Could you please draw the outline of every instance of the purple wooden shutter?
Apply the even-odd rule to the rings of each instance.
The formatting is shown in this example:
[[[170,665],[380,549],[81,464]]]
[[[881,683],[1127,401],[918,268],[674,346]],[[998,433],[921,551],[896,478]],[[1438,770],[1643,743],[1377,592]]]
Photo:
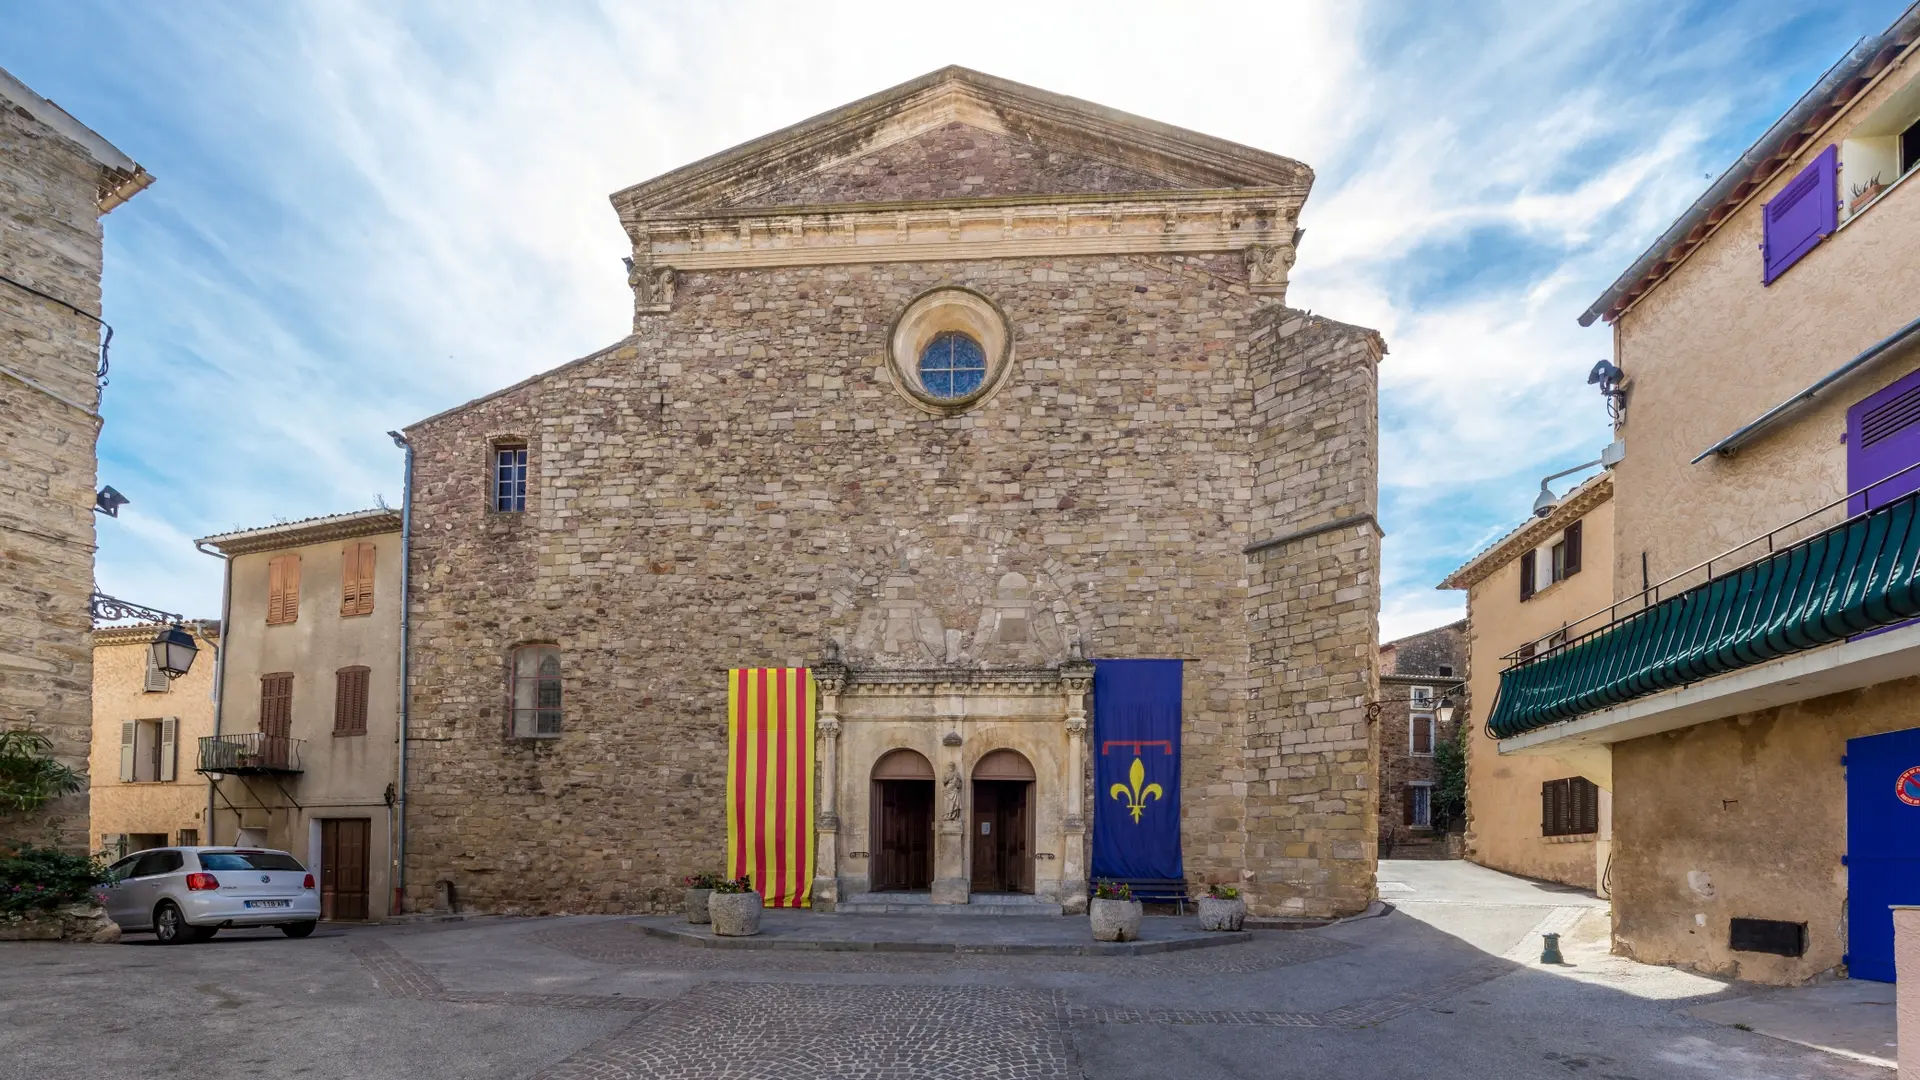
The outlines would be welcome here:
[[[1920,460],[1920,371],[1913,372],[1852,406],[1847,413],[1848,490],[1854,493],[1889,477]],[[1851,498],[1848,512],[1857,513],[1885,504],[1920,487],[1920,469],[1914,469]]]
[[[1830,145],[1764,206],[1764,260],[1763,284],[1770,284],[1837,228],[1837,146]]]

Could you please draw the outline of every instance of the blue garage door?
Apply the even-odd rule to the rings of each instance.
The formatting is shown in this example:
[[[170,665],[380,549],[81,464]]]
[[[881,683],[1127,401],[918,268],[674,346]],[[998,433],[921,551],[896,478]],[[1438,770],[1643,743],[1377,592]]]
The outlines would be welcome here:
[[[1847,963],[1853,978],[1895,982],[1893,930],[1889,904],[1920,904],[1920,728],[1849,740],[1846,763],[1848,806],[1849,933]]]

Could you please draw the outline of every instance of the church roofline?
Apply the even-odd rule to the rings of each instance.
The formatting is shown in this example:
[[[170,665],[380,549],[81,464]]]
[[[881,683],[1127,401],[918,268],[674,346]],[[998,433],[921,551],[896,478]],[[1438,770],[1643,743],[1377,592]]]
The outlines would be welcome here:
[[[629,335],[599,350],[536,373],[508,386],[489,392],[416,421],[403,427],[401,431],[410,433],[435,422],[459,414],[484,403],[497,399],[581,365],[606,356],[637,341],[637,335]]]
[[[962,95],[997,116],[1015,134],[1044,135],[1071,145],[1073,132],[1084,133],[1089,153],[1213,193],[1254,194],[1241,189],[1278,189],[1303,198],[1313,179],[1312,169],[1297,160],[958,66],[949,66],[796,123],[614,193],[610,198],[623,221],[699,215],[699,206],[763,181],[775,182],[872,150],[871,136],[892,126],[906,133],[916,112],[925,112],[928,126],[940,118],[943,105]],[[770,169],[783,167],[777,178],[764,176]],[[1060,196],[1040,196],[1043,201],[1058,201]]]

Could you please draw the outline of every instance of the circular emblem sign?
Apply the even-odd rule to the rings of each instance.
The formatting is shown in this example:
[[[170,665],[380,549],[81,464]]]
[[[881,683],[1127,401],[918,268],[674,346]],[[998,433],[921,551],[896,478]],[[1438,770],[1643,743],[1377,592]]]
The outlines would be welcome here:
[[[1898,799],[1907,805],[1920,807],[1920,765],[1905,770],[1896,780],[1895,793]]]

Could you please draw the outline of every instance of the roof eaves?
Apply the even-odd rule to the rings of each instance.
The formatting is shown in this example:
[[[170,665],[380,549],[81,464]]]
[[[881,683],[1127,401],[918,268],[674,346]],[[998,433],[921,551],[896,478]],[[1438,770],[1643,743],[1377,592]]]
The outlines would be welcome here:
[[[1440,590],[1466,589],[1484,579],[1518,556],[1520,551],[1537,545],[1540,540],[1581,518],[1610,499],[1612,494],[1612,472],[1604,470],[1561,498],[1551,514],[1544,518],[1530,518],[1475,555],[1435,587]]]
[[[1581,326],[1591,325],[1598,317],[1614,323],[1626,309],[1658,284],[1759,188],[1765,185],[1799,150],[1920,36],[1920,2],[1915,2],[1881,34],[1862,40],[1829,70],[1698,198],[1578,319]]]
[[[97,198],[99,212],[107,213],[154,182],[152,175],[117,147],[52,101],[38,94],[5,69],[0,67],[0,97],[48,128],[82,148],[102,169]]]
[[[310,518],[251,529],[241,530],[201,538],[195,543],[213,546],[229,556],[289,548],[332,540],[379,534],[399,530],[402,522],[401,512],[386,507]]]

